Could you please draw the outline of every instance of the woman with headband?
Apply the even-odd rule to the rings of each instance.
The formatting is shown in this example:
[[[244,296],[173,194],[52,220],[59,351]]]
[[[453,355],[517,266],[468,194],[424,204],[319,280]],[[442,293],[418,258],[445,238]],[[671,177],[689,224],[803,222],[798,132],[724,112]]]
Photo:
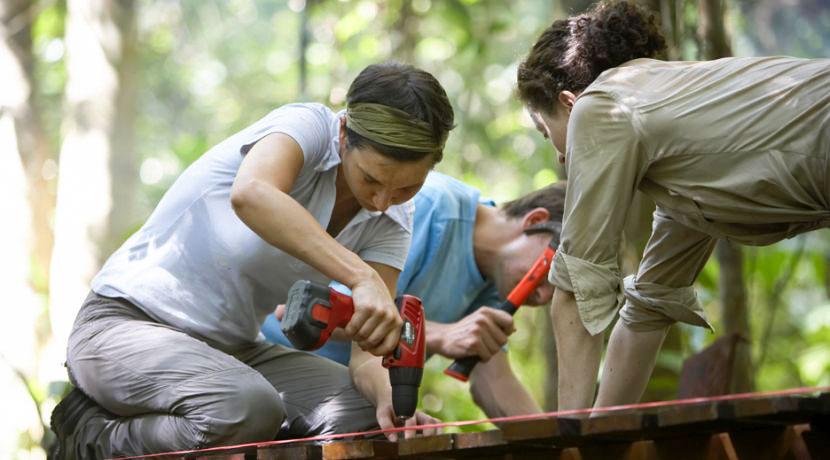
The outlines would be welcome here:
[[[596,407],[639,402],[669,327],[676,322],[711,328],[692,286],[720,237],[749,245],[765,245],[811,230],[830,226],[830,186],[827,167],[830,154],[830,60],[780,57],[730,58],[704,62],[667,62],[655,59],[666,47],[654,17],[632,3],[604,1],[585,14],[554,22],[540,37],[518,70],[518,91],[541,132],[559,152],[569,177],[561,241],[549,278],[557,288],[550,308],[558,347],[559,409],[591,407],[605,331],[620,311],[608,345]],[[656,202],[652,232],[636,274],[620,280],[618,253],[624,223],[634,194],[639,189]]]
[[[379,357],[391,352],[398,342],[402,322],[391,296],[409,248],[413,197],[442,155],[445,140],[453,125],[453,111],[443,88],[433,76],[409,65],[387,64],[366,67],[349,87],[346,110],[337,114],[320,104],[288,104],[210,149],[176,180],[143,227],[118,248],[92,282],[92,290],[78,314],[68,346],[67,368],[76,389],[55,409],[53,420],[59,458],[105,458],[336,433],[392,427],[391,388]],[[277,304],[284,302],[289,287],[300,278],[320,282],[337,281],[351,288],[356,311],[345,331],[356,343],[349,369],[319,356],[265,343],[258,336],[261,324]],[[435,421],[419,412],[407,424]]]

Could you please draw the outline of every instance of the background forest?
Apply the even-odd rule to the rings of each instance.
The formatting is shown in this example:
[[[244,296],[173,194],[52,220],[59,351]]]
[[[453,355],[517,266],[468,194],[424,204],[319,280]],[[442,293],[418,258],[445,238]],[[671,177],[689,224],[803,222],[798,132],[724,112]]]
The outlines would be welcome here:
[[[51,441],[47,426],[51,410],[67,388],[63,363],[67,334],[91,279],[106,257],[140,225],[179,173],[212,145],[286,102],[317,101],[341,108],[351,79],[367,64],[394,58],[432,71],[447,89],[458,118],[438,170],[463,179],[501,202],[564,177],[556,165],[554,151],[538,134],[513,94],[517,64],[550,21],[584,10],[591,2],[578,0],[261,0],[0,0],[0,197],[0,215],[8,221],[0,227],[0,291],[4,299],[0,333],[0,458],[46,458],[41,446]],[[825,229],[764,248],[745,248],[721,243],[698,281],[698,292],[718,332],[675,326],[664,348],[646,396],[649,400],[675,397],[682,361],[723,334],[737,332],[747,339],[739,344],[732,391],[763,390],[812,385],[830,385],[830,235]],[[697,60],[721,57],[783,54],[804,57],[827,57],[830,49],[830,4],[825,0],[639,0],[658,12],[671,48],[669,59]],[[546,309],[522,309],[509,351],[512,365],[546,408],[555,409],[555,352]],[[465,386],[440,374],[448,362],[435,357],[429,362],[422,393],[422,408],[445,421],[482,418]],[[629,218],[625,266],[632,271],[650,229],[649,203],[642,199]]]

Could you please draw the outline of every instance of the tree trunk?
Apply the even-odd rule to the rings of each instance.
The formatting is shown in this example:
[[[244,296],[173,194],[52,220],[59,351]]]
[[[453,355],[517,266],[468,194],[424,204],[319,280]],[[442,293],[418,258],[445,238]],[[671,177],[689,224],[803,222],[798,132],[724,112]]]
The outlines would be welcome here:
[[[110,190],[112,195],[113,205],[110,212],[105,240],[99,252],[102,256],[101,262],[117,249],[144,218],[139,212],[139,173],[138,153],[135,147],[136,95],[138,87],[139,71],[135,0],[122,0],[117,19],[121,37],[120,60],[116,68],[118,75],[118,90],[115,102],[116,117],[112,122],[111,153],[109,168],[112,179]]]
[[[682,59],[682,45],[685,34],[685,24],[683,18],[685,0],[652,0],[651,3],[659,3],[659,7],[661,22],[663,27],[666,32],[666,36],[668,49],[667,56],[668,60],[678,60]]]
[[[415,49],[418,39],[418,32],[417,27],[418,23],[418,19],[412,8],[411,0],[404,0],[398,13],[398,17],[392,28],[393,34],[393,50],[391,54],[392,58],[404,63],[414,64]]]
[[[51,196],[47,182],[41,173],[44,163],[51,156],[36,102],[37,90],[33,76],[32,28],[33,4],[27,0],[7,0],[0,3],[0,65],[3,82],[0,89],[0,210],[6,222],[0,228],[0,288],[7,306],[7,317],[0,324],[0,385],[4,390],[3,405],[6,415],[0,419],[0,446],[16,446],[26,430],[30,435],[42,430],[37,400],[29,395],[28,383],[36,380],[41,342],[38,332],[44,303],[36,293],[33,271],[44,272],[48,264],[51,241],[48,219],[51,208]]]
[[[298,60],[299,71],[298,74],[298,94],[299,100],[304,101],[307,99],[308,74],[308,66],[306,57],[306,53],[308,49],[310,39],[309,24],[309,18],[313,0],[307,0],[300,14],[299,37]]]
[[[699,7],[698,36],[701,44],[700,54],[703,59],[709,60],[727,57],[732,55],[731,47],[724,26],[724,0],[700,0]]]
[[[32,28],[34,4],[29,0],[11,0],[0,3],[1,32],[4,38],[0,52],[0,68],[4,69],[4,83],[0,89],[0,105],[12,117],[16,139],[14,145],[4,144],[17,151],[25,171],[26,193],[23,202],[27,201],[30,207],[31,255],[33,264],[32,268],[44,281],[48,272],[53,242],[50,220],[54,205],[54,195],[49,180],[44,178],[43,170],[46,163],[53,160],[54,154],[51,150],[43,124],[37,94],[37,83],[34,78],[34,60],[32,46]],[[46,291],[46,282],[34,287]]]
[[[88,291],[90,281],[115,243],[124,237],[122,225],[131,224],[118,208],[132,204],[132,182],[118,182],[136,176],[126,165],[133,165],[131,122],[132,112],[132,90],[127,88],[135,74],[125,62],[134,43],[134,2],[127,0],[68,0],[67,5],[66,46],[67,71],[66,116],[63,128],[64,137],[60,154],[58,192],[55,222],[55,244],[51,266],[50,289],[50,311],[56,347],[64,347],[76,313]],[[113,219],[117,219],[120,225],[113,225]]]

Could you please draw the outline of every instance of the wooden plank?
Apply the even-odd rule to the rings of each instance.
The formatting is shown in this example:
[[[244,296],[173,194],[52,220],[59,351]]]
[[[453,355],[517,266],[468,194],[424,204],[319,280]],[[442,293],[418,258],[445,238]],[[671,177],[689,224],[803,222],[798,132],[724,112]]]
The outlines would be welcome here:
[[[653,441],[657,459],[662,460],[726,460],[735,459],[734,451],[730,443],[728,447],[723,443],[729,441],[728,437],[723,436],[719,434],[698,434],[698,435],[674,437],[675,438],[664,438]]]
[[[425,436],[401,440],[397,441],[398,455],[402,457],[406,456],[421,455],[428,453],[433,454],[451,450],[453,446],[453,438],[452,434],[439,434],[441,435]]]
[[[796,396],[786,396],[781,397],[751,399],[734,401],[727,403],[722,403],[718,406],[719,414],[721,418],[743,426],[760,425],[791,425],[810,422],[817,414],[803,409],[811,404],[807,398]],[[820,405],[813,405],[814,409],[821,410]]]
[[[503,457],[506,460],[583,460],[577,448],[556,449],[550,450],[549,448],[546,450],[528,451],[524,450],[518,450],[514,453],[509,454]]]
[[[548,442],[559,447],[574,447],[598,443],[620,442],[629,443],[643,439],[644,427],[652,424],[653,415],[637,411],[616,411],[589,417],[581,417],[577,418],[563,417],[558,419],[558,432],[549,437]]]
[[[618,459],[627,459],[628,455],[632,448],[632,443],[609,443],[605,444],[596,444],[580,446],[578,449],[581,460],[595,460]]]
[[[511,460],[518,459],[543,459],[547,460],[556,459],[562,449],[557,449],[548,442],[536,440],[525,441],[521,440],[508,443],[505,439],[501,430],[491,430],[489,431],[454,434],[453,450],[446,454],[452,458],[459,459],[497,460],[507,459]]]
[[[655,447],[653,441],[647,440],[640,441],[637,441],[631,444],[629,449],[624,454],[623,460],[658,460]]]
[[[646,422],[649,418],[648,414],[638,411],[621,411],[608,413],[580,420],[580,436],[590,436],[599,437],[606,439],[610,436],[620,439],[630,439],[630,437],[621,438],[620,436],[627,433],[629,435],[633,433],[635,437],[639,438]]]
[[[230,454],[224,454],[212,455],[198,456],[194,458],[197,460],[246,460],[252,458],[257,458],[254,456],[252,457],[249,453],[246,457],[246,453],[234,453]]]
[[[786,460],[812,460],[812,459],[802,435],[811,429],[809,424],[802,424],[800,425],[796,425],[792,427],[793,433],[793,440],[791,452],[787,453]]]
[[[477,460],[583,460],[577,448],[555,449],[548,445],[543,449],[535,450],[522,448],[514,450],[509,453],[490,456],[486,454],[480,457],[452,457],[455,458],[474,458]]]
[[[361,439],[363,440],[343,441],[330,443],[322,445],[322,458],[326,460],[362,459],[367,458],[396,458],[398,453],[398,448],[396,443],[391,442],[384,440],[377,440]]]
[[[671,406],[661,408],[656,412],[655,417],[656,427],[660,428],[673,427],[680,425],[687,425],[706,422],[712,422],[718,419],[718,412],[717,403],[702,403],[702,404]]]
[[[792,427],[772,427],[764,429],[739,431],[729,433],[730,438],[737,454],[739,458],[744,459],[771,460],[775,459],[794,458],[793,450],[793,446],[796,436]]]
[[[259,460],[322,460],[322,449],[321,445],[306,443],[293,444],[266,446],[262,446],[257,450],[255,459]]]
[[[488,430],[486,431],[459,433],[453,434],[453,448],[458,450],[462,449],[485,448],[490,448],[496,446],[506,445],[502,430]]]
[[[827,457],[827,429],[830,425],[830,395],[824,394],[817,397],[790,396],[771,398],[761,398],[664,407],[650,411],[617,411],[592,417],[554,417],[501,424],[501,429],[481,432],[448,434],[401,440],[397,443],[373,440],[341,441],[321,446],[303,445],[261,449],[259,459],[266,460],[287,458],[340,460],[370,458],[472,458],[496,460],[509,459],[562,459],[621,458],[627,460],[657,460],[667,458],[683,460],[720,460],[754,458],[785,458],[799,460],[812,453],[814,459]],[[235,454],[225,460],[240,460],[246,457]],[[809,431],[806,426],[792,427],[805,421],[811,422]],[[219,459],[214,456],[204,460]]]
[[[811,424],[825,425],[830,427],[830,393],[824,393],[816,397],[807,397],[799,398],[799,411],[805,413],[810,419]]]
[[[153,460],[249,460],[256,459],[256,447],[241,447],[239,448],[217,449],[181,455],[165,455],[152,457]]]
[[[561,423],[563,419],[559,418],[545,418],[541,419],[512,422],[508,422],[501,425],[503,439],[508,442],[543,439],[557,437],[561,436]]]
[[[772,425],[788,425],[808,422],[814,419],[824,411],[824,402],[816,398],[810,398],[786,396],[774,398],[761,398],[665,407],[658,410],[655,416],[655,426],[664,435],[671,435],[678,430],[690,433],[720,432],[744,429],[750,429]],[[649,433],[648,436],[660,437],[661,433],[653,434]]]
[[[457,458],[496,459],[505,457],[503,456],[511,451],[510,447],[504,439],[501,430],[487,430],[489,431],[459,433],[453,434],[453,446],[452,457]]]
[[[817,429],[816,425],[811,424],[809,431],[805,431],[801,433],[801,436],[811,457],[816,460],[821,459],[830,459],[830,430],[826,430],[820,427]]]
[[[773,414],[776,412],[775,406],[771,399],[766,398],[762,399],[746,399],[720,402],[718,405],[718,412],[719,418],[727,420],[744,419]]]
[[[182,455],[179,454],[175,455],[165,455],[149,457],[137,457],[140,458],[149,458],[153,460],[241,460],[256,459],[255,454],[249,454],[246,458],[246,454],[241,452],[234,453],[217,453],[213,454],[207,453],[202,454],[198,453]]]
[[[737,334],[732,333],[719,338],[701,351],[684,360],[680,375],[678,389],[678,399],[694,397],[713,396],[727,394],[732,385],[734,370],[733,362],[736,348],[741,341],[746,341]]]

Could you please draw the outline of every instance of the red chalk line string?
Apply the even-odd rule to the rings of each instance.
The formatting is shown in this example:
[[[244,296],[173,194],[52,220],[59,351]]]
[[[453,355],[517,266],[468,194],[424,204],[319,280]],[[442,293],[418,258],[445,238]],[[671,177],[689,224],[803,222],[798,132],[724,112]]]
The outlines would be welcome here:
[[[830,385],[820,387],[804,387],[782,390],[744,393],[707,397],[701,397],[602,407],[559,411],[535,414],[501,417],[477,420],[449,422],[412,426],[407,426],[348,433],[333,434],[283,440],[250,443],[193,450],[187,450],[127,457],[119,457],[111,460],[125,460],[171,456],[179,456],[197,453],[212,453],[254,447],[258,448],[262,447],[303,442],[322,441],[354,437],[358,437],[425,429],[456,427],[481,424],[535,420],[560,416],[576,415],[607,412],[630,409],[644,409],[661,407],[747,399],[760,397],[781,396],[809,393],[821,393],[830,391]]]

